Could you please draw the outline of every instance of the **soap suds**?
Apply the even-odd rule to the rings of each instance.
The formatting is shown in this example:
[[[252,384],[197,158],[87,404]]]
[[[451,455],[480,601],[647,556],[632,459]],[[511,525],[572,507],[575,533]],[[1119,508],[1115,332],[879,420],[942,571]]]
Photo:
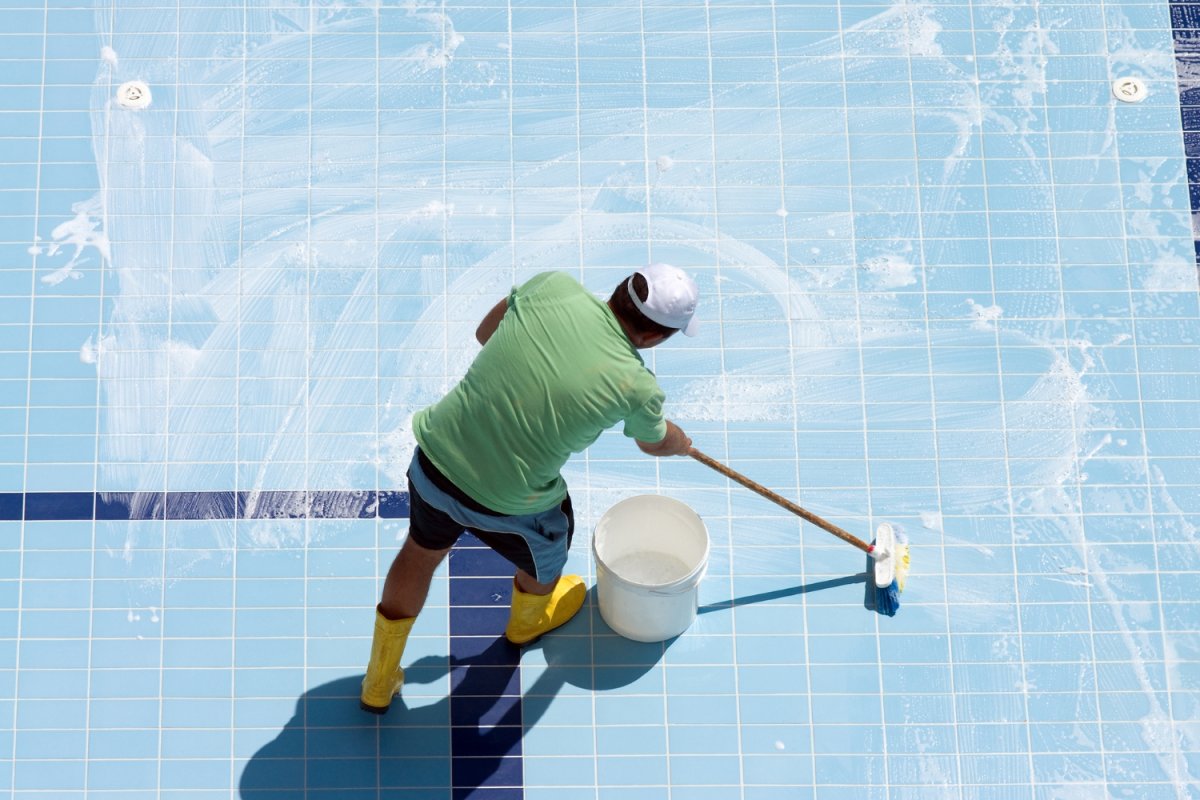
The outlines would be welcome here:
[[[973,321],[972,327],[978,330],[994,330],[996,321],[1002,317],[1003,309],[999,305],[983,306],[972,299],[967,299],[966,303],[970,308],[970,317]]]
[[[871,275],[875,284],[874,288],[883,289],[900,288],[916,284],[915,266],[900,256],[889,255],[870,258],[863,261],[862,268]]]
[[[68,279],[79,279],[83,275],[76,269],[88,248],[94,248],[100,257],[102,265],[110,261],[111,256],[108,238],[101,226],[101,196],[97,194],[87,200],[72,204],[72,210],[76,214],[73,218],[58,225],[51,232],[53,242],[43,257],[48,258],[55,256],[65,247],[74,247],[70,258],[64,265],[41,277],[41,282],[49,286],[56,286]]]

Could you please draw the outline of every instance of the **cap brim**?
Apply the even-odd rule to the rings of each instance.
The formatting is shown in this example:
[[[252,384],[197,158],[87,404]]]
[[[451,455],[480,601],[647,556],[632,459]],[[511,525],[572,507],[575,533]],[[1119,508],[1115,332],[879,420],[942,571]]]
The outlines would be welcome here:
[[[694,315],[682,330],[685,336],[692,337],[697,336],[699,325],[699,321]]]

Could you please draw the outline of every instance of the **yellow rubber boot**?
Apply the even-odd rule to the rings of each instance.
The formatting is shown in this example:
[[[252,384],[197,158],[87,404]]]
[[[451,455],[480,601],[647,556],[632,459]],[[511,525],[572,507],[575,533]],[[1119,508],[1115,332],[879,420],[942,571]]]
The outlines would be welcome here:
[[[362,685],[360,705],[363,710],[377,714],[385,714],[404,680],[404,673],[399,664],[410,632],[416,618],[412,617],[389,621],[377,608],[370,660]]]
[[[507,639],[515,645],[524,645],[532,642],[545,633],[566,623],[580,610],[586,598],[586,589],[582,580],[578,575],[562,575],[554,588],[548,595],[535,595],[521,591],[514,578],[510,617],[505,633]]]

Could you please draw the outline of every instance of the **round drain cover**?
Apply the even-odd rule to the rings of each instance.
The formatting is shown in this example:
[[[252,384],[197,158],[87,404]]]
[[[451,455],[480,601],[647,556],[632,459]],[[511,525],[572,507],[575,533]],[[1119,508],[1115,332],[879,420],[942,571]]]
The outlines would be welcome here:
[[[1134,77],[1126,77],[1115,80],[1112,85],[1112,92],[1117,99],[1128,103],[1141,102],[1147,95],[1147,89],[1145,84],[1141,79]]]
[[[117,101],[120,106],[131,109],[143,109],[150,105],[151,99],[151,93],[149,88],[144,82],[136,80],[124,83],[117,89]]]

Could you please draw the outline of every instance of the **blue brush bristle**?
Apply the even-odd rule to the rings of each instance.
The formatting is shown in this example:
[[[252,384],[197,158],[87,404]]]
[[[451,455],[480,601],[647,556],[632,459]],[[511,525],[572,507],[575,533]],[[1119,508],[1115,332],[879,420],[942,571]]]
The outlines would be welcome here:
[[[865,602],[866,607],[886,616],[893,617],[901,605],[899,597],[900,589],[897,581],[893,580],[888,587],[878,587],[874,581],[874,561],[869,554],[866,558],[866,567],[867,581],[866,590],[867,596]],[[876,541],[872,541],[873,546]]]
[[[890,585],[885,588],[876,588],[876,610],[880,613],[890,617],[895,615],[900,606],[899,593],[899,588],[897,582],[893,581]]]

